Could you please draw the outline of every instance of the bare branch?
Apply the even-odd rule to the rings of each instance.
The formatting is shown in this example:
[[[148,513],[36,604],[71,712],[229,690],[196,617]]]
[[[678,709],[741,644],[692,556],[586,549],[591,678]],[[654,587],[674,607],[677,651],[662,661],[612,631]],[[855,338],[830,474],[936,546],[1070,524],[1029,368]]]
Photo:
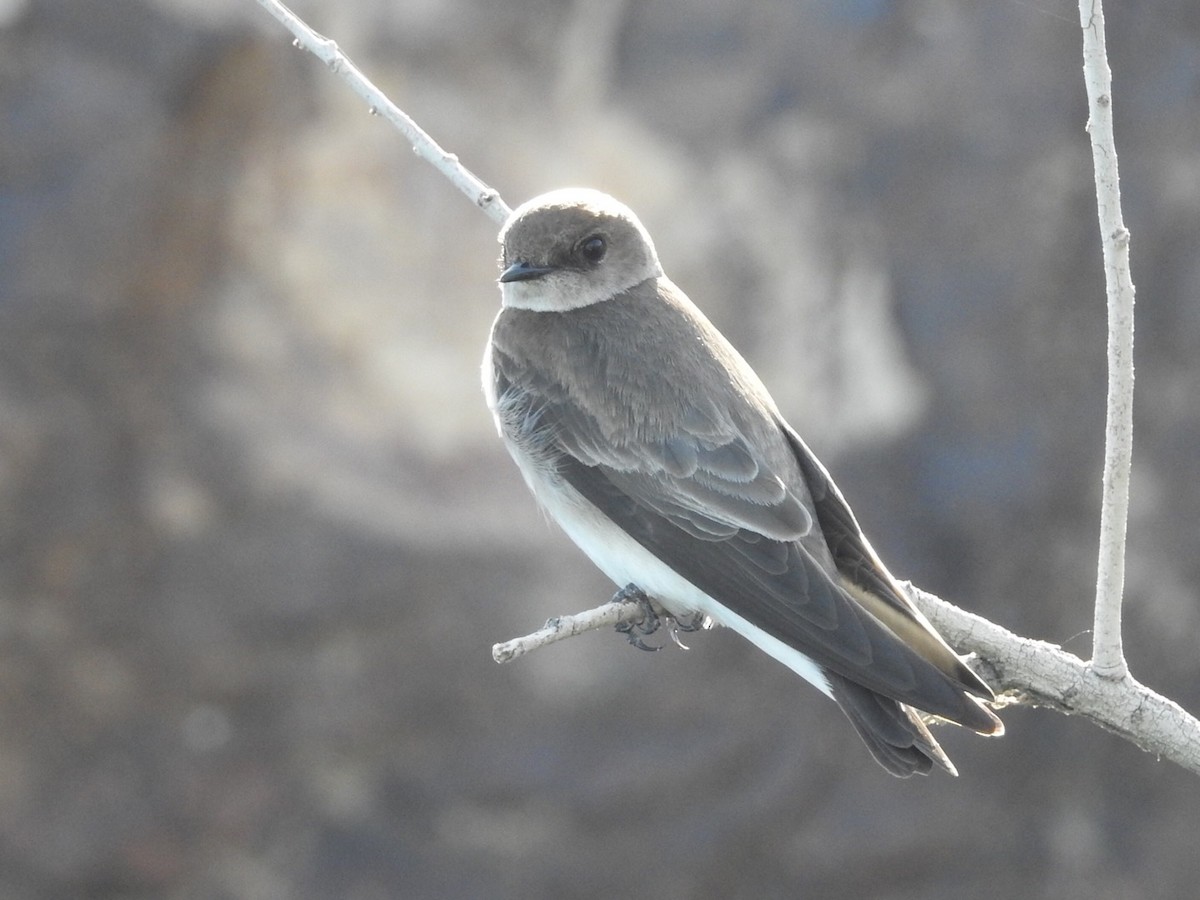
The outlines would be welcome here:
[[[1101,675],[1094,666],[1052,644],[1020,637],[1002,627],[909,585],[910,595],[942,635],[958,652],[977,654],[983,675],[994,687],[1021,704],[1050,708],[1068,715],[1080,715],[1143,749],[1200,774],[1200,722],[1177,704],[1142,685],[1127,674],[1119,679]]]
[[[578,614],[555,617],[548,620],[542,629],[529,635],[493,645],[492,658],[498,663],[508,662],[534,650],[589,631],[621,624],[636,624],[642,621],[645,612],[639,604],[632,601],[610,602],[602,606]]]
[[[1079,715],[1149,752],[1200,774],[1200,723],[1179,705],[1144,686],[1128,675],[1121,679],[1101,676],[1090,664],[1052,644],[1021,637],[987,620],[905,583],[911,597],[950,644],[960,653],[976,655],[970,662],[1009,704],[1045,707],[1067,715]],[[575,615],[552,618],[543,629],[530,635],[494,645],[493,656],[497,663],[505,663],[533,650],[593,630],[641,620],[643,611],[636,602],[610,603]]]
[[[1089,105],[1088,131],[1091,139],[1107,291],[1108,325],[1108,373],[1106,439],[1095,610],[1092,666],[1101,677],[1122,679],[1129,673],[1122,649],[1121,610],[1124,581],[1124,561],[1133,434],[1132,415],[1133,384],[1134,292],[1129,265],[1129,233],[1123,222],[1120,199],[1118,168],[1112,121],[1111,73],[1106,55],[1102,0],[1080,0],[1085,80]]]
[[[503,223],[511,212],[498,193],[460,163],[457,156],[444,150],[410,117],[400,109],[356,67],[348,57],[342,53],[335,42],[317,33],[279,0],[257,0],[263,7],[295,36],[293,44],[311,52],[344,80],[367,103],[370,114],[383,116],[408,138],[415,153],[430,163],[499,224]]]

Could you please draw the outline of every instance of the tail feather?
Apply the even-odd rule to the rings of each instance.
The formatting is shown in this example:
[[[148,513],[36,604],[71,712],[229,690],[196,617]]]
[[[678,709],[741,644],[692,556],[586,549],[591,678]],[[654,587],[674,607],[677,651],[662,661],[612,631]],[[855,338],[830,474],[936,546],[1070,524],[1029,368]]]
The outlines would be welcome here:
[[[877,762],[894,776],[906,778],[916,774],[927,775],[935,765],[952,775],[957,776],[957,770],[914,710],[905,705],[832,673],[827,673],[833,696]]]

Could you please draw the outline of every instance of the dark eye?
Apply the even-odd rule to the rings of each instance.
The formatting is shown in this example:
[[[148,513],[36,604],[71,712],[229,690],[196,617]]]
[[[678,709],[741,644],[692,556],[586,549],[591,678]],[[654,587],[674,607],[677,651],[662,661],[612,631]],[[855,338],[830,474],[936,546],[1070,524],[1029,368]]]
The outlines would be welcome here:
[[[607,242],[601,235],[593,235],[582,240],[578,246],[578,253],[588,264],[595,265],[603,260],[607,251]]]

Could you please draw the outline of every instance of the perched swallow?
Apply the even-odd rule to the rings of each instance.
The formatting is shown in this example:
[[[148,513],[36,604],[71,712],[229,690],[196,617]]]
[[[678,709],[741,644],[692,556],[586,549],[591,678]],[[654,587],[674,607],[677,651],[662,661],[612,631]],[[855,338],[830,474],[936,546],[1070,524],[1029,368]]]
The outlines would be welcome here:
[[[501,436],[537,499],[572,539],[617,586],[635,585],[675,618],[701,615],[732,629],[803,677],[839,704],[877,761],[893,775],[927,774],[935,764],[953,775],[956,771],[918,714],[918,710],[987,735],[1001,735],[1004,726],[982,701],[994,699],[990,688],[961,661],[908,598],[877,557],[826,469],[787,423],[754,371],[681,290],[665,276],[650,236],[630,209],[597,190],[566,189],[539,196],[515,210],[502,229],[501,310],[493,326],[483,365],[484,388]]]

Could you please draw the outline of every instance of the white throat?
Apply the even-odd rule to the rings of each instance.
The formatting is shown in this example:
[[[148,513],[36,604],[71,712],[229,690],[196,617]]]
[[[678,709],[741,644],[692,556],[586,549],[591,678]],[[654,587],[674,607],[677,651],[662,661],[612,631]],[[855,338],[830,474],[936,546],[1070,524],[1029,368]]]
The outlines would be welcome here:
[[[587,306],[611,299],[650,278],[661,276],[662,271],[656,260],[649,260],[644,266],[622,272],[601,268],[589,271],[561,269],[535,279],[500,283],[502,306],[540,312],[562,312]]]

